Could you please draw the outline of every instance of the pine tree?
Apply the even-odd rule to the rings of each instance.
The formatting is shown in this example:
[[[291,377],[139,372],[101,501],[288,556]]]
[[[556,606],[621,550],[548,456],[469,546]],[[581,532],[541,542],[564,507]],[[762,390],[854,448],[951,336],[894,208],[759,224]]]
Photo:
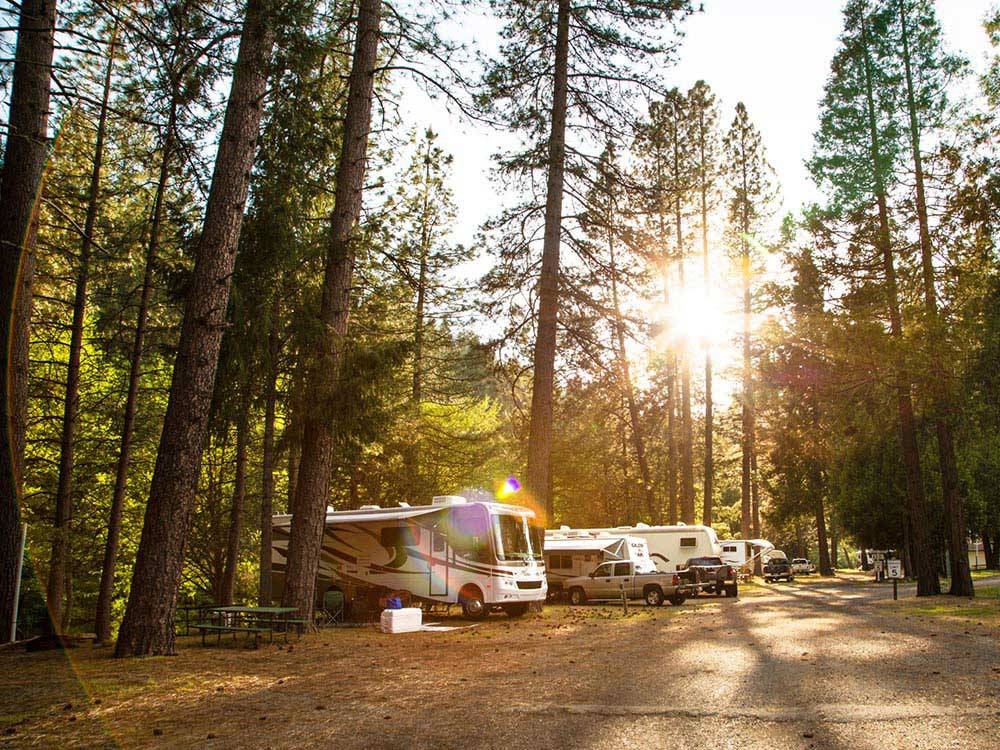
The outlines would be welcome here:
[[[255,151],[274,36],[275,15],[269,0],[249,0],[225,119],[195,267],[190,283],[169,401],[126,611],[114,650],[117,657],[172,653],[174,645],[173,615],[201,459],[235,254]]]
[[[54,0],[21,0],[18,33],[3,162],[0,174],[0,329],[4,333],[0,337],[0,439],[0,641],[14,640],[14,633],[10,631],[21,535],[20,504],[27,400],[28,327],[30,318],[35,224],[38,198],[41,192],[48,139],[48,116],[57,4]]]
[[[657,91],[653,78],[635,65],[643,57],[659,58],[673,48],[663,43],[658,32],[662,24],[675,23],[691,10],[686,0],[602,2],[578,5],[571,0],[540,4],[526,0],[508,0],[497,6],[504,24],[500,56],[489,67],[481,100],[488,114],[505,120],[531,140],[528,152],[503,159],[503,170],[521,175],[540,170],[546,174],[545,206],[514,212],[513,216],[544,215],[541,264],[537,282],[537,322],[532,353],[533,381],[528,442],[526,488],[552,518],[551,463],[561,268],[560,244],[568,228],[564,218],[564,193],[581,161],[592,160],[575,145],[567,146],[567,133],[575,131],[623,134],[629,130],[627,99],[637,91]]]

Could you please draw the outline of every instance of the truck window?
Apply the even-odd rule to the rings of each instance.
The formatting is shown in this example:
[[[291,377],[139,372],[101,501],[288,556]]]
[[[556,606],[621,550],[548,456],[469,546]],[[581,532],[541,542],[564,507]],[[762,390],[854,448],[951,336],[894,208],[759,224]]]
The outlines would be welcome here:
[[[597,567],[594,572],[595,577],[605,577],[613,575],[613,563],[606,563]]]
[[[615,576],[628,576],[631,572],[630,567],[630,563],[626,562],[622,563],[616,563],[614,573]]]
[[[697,541],[695,537],[682,537],[680,540],[680,547],[697,547]]]

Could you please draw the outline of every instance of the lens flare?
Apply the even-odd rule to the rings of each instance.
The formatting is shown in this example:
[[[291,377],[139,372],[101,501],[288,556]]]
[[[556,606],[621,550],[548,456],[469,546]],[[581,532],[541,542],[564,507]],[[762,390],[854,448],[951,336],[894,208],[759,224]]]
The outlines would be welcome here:
[[[498,499],[505,499],[510,497],[516,493],[521,489],[521,485],[514,475],[510,475],[504,482],[496,494]]]

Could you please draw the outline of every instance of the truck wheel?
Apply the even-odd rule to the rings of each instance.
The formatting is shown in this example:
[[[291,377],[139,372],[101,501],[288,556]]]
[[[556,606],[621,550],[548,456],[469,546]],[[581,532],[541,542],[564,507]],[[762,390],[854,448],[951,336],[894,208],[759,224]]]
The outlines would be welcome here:
[[[644,593],[644,597],[645,603],[649,606],[663,606],[664,598],[661,588],[654,586],[649,586]]]
[[[569,596],[570,603],[577,606],[586,604],[587,600],[585,592],[580,587],[575,587],[570,589]]]
[[[459,598],[464,617],[473,620],[481,620],[486,618],[489,613],[489,609],[486,605],[482,594],[476,588],[470,588],[460,594]]]
[[[519,618],[524,616],[529,611],[530,603],[526,602],[503,605],[503,610],[508,617],[513,618]]]
[[[679,594],[674,594],[670,596],[669,595],[668,599],[672,605],[676,606],[680,606],[685,602],[687,597],[683,595]]]
[[[726,597],[735,598],[738,596],[738,583],[734,582],[725,587],[725,593]]]

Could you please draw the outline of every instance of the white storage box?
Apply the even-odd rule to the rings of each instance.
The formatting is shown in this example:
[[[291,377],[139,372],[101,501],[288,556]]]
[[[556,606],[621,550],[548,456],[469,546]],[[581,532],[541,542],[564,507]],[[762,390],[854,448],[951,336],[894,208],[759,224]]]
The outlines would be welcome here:
[[[386,633],[398,633],[419,631],[422,626],[422,612],[420,608],[411,607],[399,609],[385,609],[381,614],[381,632]]]

